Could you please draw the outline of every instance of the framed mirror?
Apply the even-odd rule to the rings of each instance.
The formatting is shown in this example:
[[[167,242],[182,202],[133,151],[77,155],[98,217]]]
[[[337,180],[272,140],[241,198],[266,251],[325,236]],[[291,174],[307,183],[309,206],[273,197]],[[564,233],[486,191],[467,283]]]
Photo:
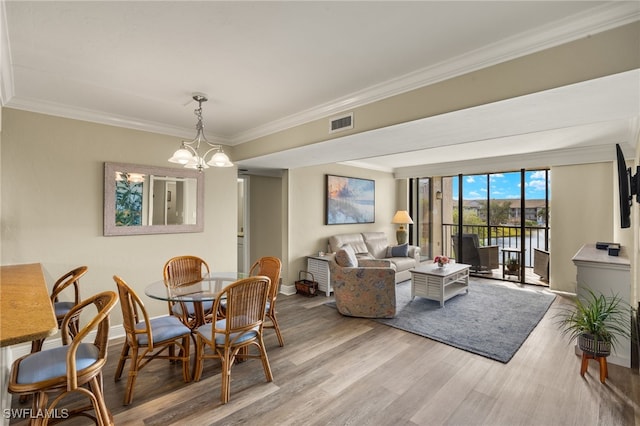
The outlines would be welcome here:
[[[137,165],[121,163],[104,163],[104,236],[200,232],[204,231],[204,175],[194,170]]]

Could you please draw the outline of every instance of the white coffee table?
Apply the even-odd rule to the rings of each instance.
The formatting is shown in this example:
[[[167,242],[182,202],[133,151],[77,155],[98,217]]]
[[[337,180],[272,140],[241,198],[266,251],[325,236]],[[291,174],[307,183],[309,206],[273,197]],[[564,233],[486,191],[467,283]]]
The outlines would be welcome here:
[[[468,293],[469,277],[469,270],[471,265],[458,263],[452,263],[447,265],[443,268],[439,268],[436,263],[430,263],[411,270],[411,295],[412,299],[418,296],[432,300],[439,301],[443,308],[445,301],[459,294]]]

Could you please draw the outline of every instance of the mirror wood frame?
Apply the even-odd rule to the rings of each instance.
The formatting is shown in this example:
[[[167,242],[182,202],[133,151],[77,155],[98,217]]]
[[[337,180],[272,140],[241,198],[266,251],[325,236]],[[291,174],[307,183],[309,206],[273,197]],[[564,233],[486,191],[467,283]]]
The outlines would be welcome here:
[[[196,170],[149,166],[121,163],[104,162],[104,236],[137,235],[204,232],[204,175]],[[196,224],[166,225],[117,226],[116,227],[115,194],[116,181],[115,172],[132,173],[179,178],[191,178],[196,179]]]

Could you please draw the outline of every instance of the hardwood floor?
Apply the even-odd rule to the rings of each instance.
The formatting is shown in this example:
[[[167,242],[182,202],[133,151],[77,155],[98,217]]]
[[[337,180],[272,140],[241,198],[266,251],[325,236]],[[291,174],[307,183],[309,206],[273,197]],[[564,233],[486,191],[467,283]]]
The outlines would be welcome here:
[[[606,384],[600,384],[598,366],[593,360],[584,379],[579,376],[580,360],[555,326],[553,315],[558,306],[568,301],[559,295],[551,308],[511,361],[504,364],[365,319],[343,317],[333,309],[322,304],[330,299],[322,296],[309,299],[295,295],[279,297],[279,317],[286,345],[281,349],[272,330],[266,330],[266,344],[274,378],[273,383],[266,383],[259,360],[251,360],[234,366],[231,377],[231,401],[226,405],[220,405],[220,370],[218,361],[206,362],[202,381],[186,384],[182,381],[181,366],[156,359],[140,372],[135,388],[133,403],[125,408],[122,403],[126,381],[126,372],[120,382],[114,382],[114,373],[122,341],[111,341],[108,364],[104,370],[104,386],[107,404],[117,425],[505,425],[640,425],[640,377],[637,372],[611,364]],[[85,419],[75,419],[67,424],[91,424]],[[13,408],[28,408],[13,397]],[[10,424],[25,425],[24,419]]]

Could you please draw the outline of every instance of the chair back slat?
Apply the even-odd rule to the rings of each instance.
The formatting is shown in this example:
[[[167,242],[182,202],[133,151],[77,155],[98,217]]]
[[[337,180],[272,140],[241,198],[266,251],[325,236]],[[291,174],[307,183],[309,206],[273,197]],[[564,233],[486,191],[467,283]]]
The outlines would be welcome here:
[[[172,286],[178,286],[192,284],[201,281],[204,275],[210,273],[208,264],[201,258],[194,256],[178,256],[168,260],[164,265],[163,274],[166,284]]]
[[[282,265],[281,260],[276,257],[267,256],[259,259],[253,264],[250,270],[250,275],[260,275],[270,277],[271,285],[269,295],[269,300],[273,303],[277,296],[279,289],[280,277]]]
[[[120,298],[120,302],[123,316],[123,326],[130,345],[138,347],[137,335],[147,334],[150,349],[153,349],[153,341],[152,330],[150,326],[150,321],[143,302],[131,287],[121,278],[117,276],[113,276],[114,281],[116,282]],[[137,325],[143,321],[146,327],[140,329]]]
[[[276,315],[276,304],[277,298],[280,288],[280,276],[282,268],[282,262],[278,257],[267,256],[259,259],[253,264],[250,271],[250,275],[261,275],[269,277],[271,281],[271,284],[268,299],[267,317],[270,321],[265,324],[264,328],[274,328],[280,345],[280,347],[284,346],[284,341]]]
[[[226,314],[225,329],[216,329],[216,327],[212,327],[212,339],[215,340],[215,333],[224,333],[226,341],[237,340],[246,332],[257,328],[261,331],[262,326],[264,322],[266,303],[268,297],[270,285],[270,279],[265,276],[253,276],[235,282],[226,287],[217,301],[226,299]]]
[[[80,301],[80,296],[79,281],[82,276],[86,274],[88,270],[88,266],[80,266],[68,272],[59,278],[54,285],[50,296],[52,304],[58,302],[60,293],[72,284],[74,287],[74,304],[78,304]]]
[[[95,295],[81,302],[73,307],[65,317],[63,321],[62,334],[63,344],[70,346],[66,356],[67,370],[67,390],[72,391],[78,387],[78,372],[76,366],[76,354],[79,346],[88,334],[96,329],[96,335],[94,340],[94,344],[99,350],[98,362],[92,365],[91,369],[101,368],[106,361],[108,341],[109,323],[109,315],[111,311],[117,303],[118,297],[114,291],[106,291]],[[75,336],[71,336],[74,329],[70,327],[70,323],[76,317],[89,305],[95,305],[97,313],[86,325],[81,328]]]
[[[191,381],[191,376],[189,362],[189,344],[191,337],[191,330],[175,317],[166,316],[156,317],[151,320],[142,301],[135,291],[121,278],[117,276],[112,276],[118,289],[126,337],[114,377],[116,381],[121,379],[126,361],[129,360],[129,371],[123,404],[128,405],[132,402],[134,386],[139,371],[153,359],[165,359],[173,361],[181,361],[184,381],[187,382]],[[154,340],[154,327],[156,331],[155,335],[158,341]]]
[[[273,378],[263,340],[263,329],[266,313],[266,305],[270,287],[270,277],[259,275],[241,279],[227,286],[216,300],[213,308],[216,313],[220,307],[220,303],[223,299],[226,305],[225,318],[215,322],[212,327],[195,330],[197,348],[196,349],[195,380],[200,380],[203,370],[203,361],[207,358],[217,358],[221,360],[221,402],[225,405],[230,399],[231,369],[237,359],[247,360],[252,358],[261,360],[266,380],[271,383]],[[205,350],[206,346],[210,347],[213,353],[209,355]],[[250,350],[251,347],[257,349],[258,353]]]

